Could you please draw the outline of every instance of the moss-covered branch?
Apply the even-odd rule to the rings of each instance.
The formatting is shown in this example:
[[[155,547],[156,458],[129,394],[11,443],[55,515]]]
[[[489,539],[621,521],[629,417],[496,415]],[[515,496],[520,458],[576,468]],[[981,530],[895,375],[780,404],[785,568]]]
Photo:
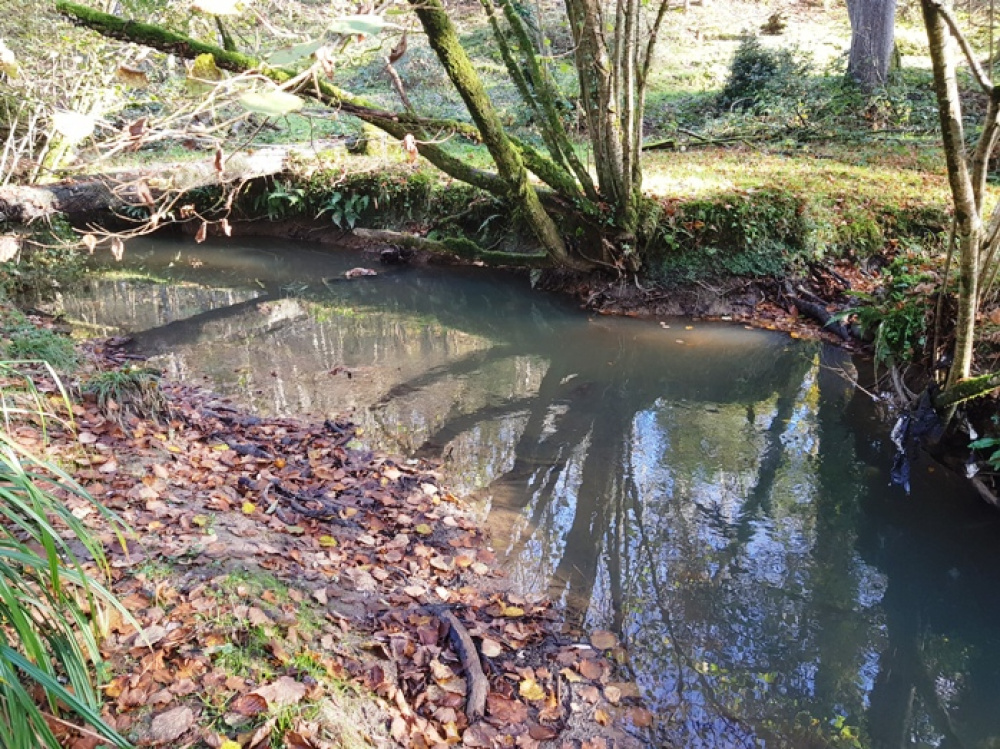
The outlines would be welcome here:
[[[428,41],[462,99],[483,137],[483,142],[496,164],[500,176],[508,185],[507,198],[522,214],[524,219],[548,254],[557,264],[570,267],[587,268],[589,264],[571,256],[555,223],[545,210],[534,187],[531,183],[521,153],[512,143],[505,130],[491,99],[459,39],[456,31],[440,0],[408,0],[427,35]]]
[[[147,46],[191,60],[204,53],[212,55],[218,67],[237,73],[255,70],[279,84],[289,81],[294,73],[286,69],[269,66],[259,59],[197,40],[155,25],[123,19],[67,0],[59,0],[56,5],[57,10],[75,22],[110,37]],[[480,131],[473,125],[449,119],[427,118],[384,110],[371,102],[318,79],[305,81],[298,89],[298,93],[314,98],[322,103],[358,118],[400,140],[417,128],[453,132],[477,142],[482,142]],[[476,168],[453,156],[436,144],[417,141],[419,153],[436,167],[453,178],[500,196],[507,194],[508,184],[494,173]],[[529,168],[554,189],[572,196],[577,188],[566,192],[570,185],[558,178],[557,168],[530,147],[523,144],[513,144],[518,151],[527,151],[524,156]]]
[[[550,263],[547,255],[526,253],[509,253],[485,250],[470,239],[459,237],[450,237],[439,240],[433,240],[410,233],[387,230],[357,228],[352,231],[358,237],[416,250],[454,256],[471,261],[479,261],[491,266],[504,267],[548,267]]]
[[[989,373],[980,376],[963,380],[937,395],[934,400],[934,406],[939,411],[943,411],[969,400],[984,396],[1000,386],[1000,373]]]

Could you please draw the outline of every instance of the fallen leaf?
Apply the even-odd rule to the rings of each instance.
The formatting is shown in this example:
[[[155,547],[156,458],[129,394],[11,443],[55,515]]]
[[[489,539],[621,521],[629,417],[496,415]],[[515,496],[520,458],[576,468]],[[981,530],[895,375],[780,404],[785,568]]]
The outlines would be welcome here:
[[[306,693],[307,689],[305,685],[288,676],[283,676],[274,682],[259,688],[252,693],[261,696],[272,706],[281,707],[294,704],[302,700]]]
[[[605,630],[595,630],[591,636],[591,643],[597,650],[608,650],[614,648],[618,642],[617,638],[612,632]]]
[[[492,658],[497,657],[503,652],[502,646],[497,642],[487,638],[483,638],[480,649],[483,656]]]
[[[174,741],[188,731],[194,725],[194,714],[190,707],[178,707],[155,716],[152,721],[149,733],[149,738],[152,743],[165,743]]]
[[[526,678],[519,684],[519,694],[523,697],[529,700],[535,701],[544,699],[546,695],[544,688],[538,684],[536,680],[532,678]]]
[[[262,696],[255,693],[246,693],[238,696],[229,706],[229,711],[243,716],[252,717],[265,712],[268,710],[268,701]]]
[[[600,679],[604,672],[602,664],[596,660],[590,659],[584,659],[578,664],[578,668],[581,674],[587,679],[594,680]]]
[[[653,722],[653,715],[649,710],[639,707],[634,707],[629,709],[626,715],[631,722],[638,727],[643,728],[647,728],[651,726]]]

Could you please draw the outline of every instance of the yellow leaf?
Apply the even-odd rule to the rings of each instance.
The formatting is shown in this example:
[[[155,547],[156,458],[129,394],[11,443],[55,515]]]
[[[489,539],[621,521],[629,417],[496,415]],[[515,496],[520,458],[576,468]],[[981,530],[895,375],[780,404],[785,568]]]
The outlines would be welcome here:
[[[225,451],[229,449],[228,445],[224,443],[213,445],[212,449],[215,451]]]
[[[524,615],[524,611],[521,607],[513,606],[509,606],[503,605],[503,615],[507,617],[516,618]]]
[[[241,745],[237,742],[228,738],[227,740],[220,745],[219,749],[242,749]]]
[[[427,524],[418,524],[414,529],[416,533],[423,535],[428,535],[432,533],[432,528]]]
[[[192,523],[197,526],[202,527],[206,526],[208,522],[208,518],[203,515],[195,515],[192,519]]]
[[[519,690],[520,695],[526,699],[531,700],[543,700],[546,695],[544,688],[539,685],[533,678],[526,678],[520,683]]]
[[[331,536],[327,535],[324,535],[319,537],[318,541],[320,546],[326,548],[332,548],[337,546],[338,544],[337,540]]]
[[[245,501],[242,505],[242,512],[246,515],[250,515],[254,513],[257,509],[254,503],[249,501]]]

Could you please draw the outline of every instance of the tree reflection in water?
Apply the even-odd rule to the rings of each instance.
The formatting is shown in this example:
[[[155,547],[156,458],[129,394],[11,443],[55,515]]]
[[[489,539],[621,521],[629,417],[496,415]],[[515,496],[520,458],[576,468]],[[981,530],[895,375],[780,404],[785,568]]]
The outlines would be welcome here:
[[[659,719],[659,741],[685,747],[768,746],[986,747],[1000,745],[999,523],[954,483],[919,466],[912,497],[888,485],[886,445],[866,398],[853,392],[839,372],[854,368],[843,352],[738,328],[674,323],[668,331],[651,323],[587,318],[554,300],[485,274],[402,271],[355,283],[317,283],[359,261],[300,251],[271,256],[256,249],[198,247],[200,279],[221,278],[220,287],[179,288],[155,281],[96,281],[89,292],[66,296],[65,306],[75,317],[134,330],[139,351],[157,353],[173,374],[211,376],[214,386],[266,411],[329,413],[352,404],[356,416],[386,444],[445,461],[463,489],[476,492],[517,586],[553,595],[581,625],[616,628],[629,644],[632,671]],[[164,258],[182,255],[153,246],[143,261],[168,276]]]

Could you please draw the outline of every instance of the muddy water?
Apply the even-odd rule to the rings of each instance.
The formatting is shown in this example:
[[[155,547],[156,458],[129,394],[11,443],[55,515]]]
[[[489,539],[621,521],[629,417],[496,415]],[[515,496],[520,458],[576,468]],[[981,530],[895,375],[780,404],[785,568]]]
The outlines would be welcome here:
[[[661,323],[587,317],[564,300],[529,291],[527,280],[476,270],[380,268],[378,277],[342,280],[344,270],[373,261],[349,252],[329,254],[272,241],[199,246],[147,241],[129,246],[126,269],[97,276],[59,301],[66,315],[101,333],[125,333],[173,377],[202,380],[263,413],[327,415],[351,410],[373,445],[444,460],[459,490],[476,496],[516,584],[525,591],[551,594],[585,627],[613,628],[628,643],[636,683],[657,715],[657,742],[684,747],[1000,746],[1000,519],[977,502],[959,481],[918,463],[910,496],[889,484],[891,445],[866,396],[850,387],[854,363],[840,351],[734,325],[669,321]]]

